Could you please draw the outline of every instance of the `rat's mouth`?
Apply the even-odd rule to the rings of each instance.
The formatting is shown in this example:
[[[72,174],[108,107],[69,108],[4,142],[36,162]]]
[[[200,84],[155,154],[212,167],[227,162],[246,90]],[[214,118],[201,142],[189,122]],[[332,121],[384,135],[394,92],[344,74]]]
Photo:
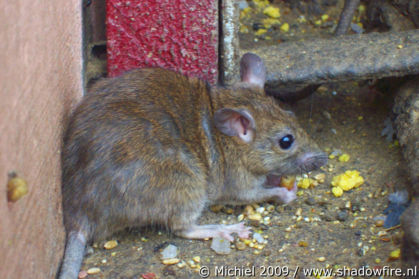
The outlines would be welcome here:
[[[291,175],[284,175],[268,174],[266,178],[266,182],[265,185],[267,188],[280,187],[284,187],[288,189],[288,190],[292,190],[295,187],[296,183],[296,177]]]

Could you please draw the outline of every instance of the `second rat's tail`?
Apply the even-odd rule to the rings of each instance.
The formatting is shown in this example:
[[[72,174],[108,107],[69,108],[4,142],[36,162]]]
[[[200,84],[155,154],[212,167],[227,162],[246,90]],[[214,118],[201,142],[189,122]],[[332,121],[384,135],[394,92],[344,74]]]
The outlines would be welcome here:
[[[86,237],[80,232],[73,231],[68,234],[64,257],[61,268],[60,272],[59,279],[77,279],[81,266],[84,255],[86,244]]]

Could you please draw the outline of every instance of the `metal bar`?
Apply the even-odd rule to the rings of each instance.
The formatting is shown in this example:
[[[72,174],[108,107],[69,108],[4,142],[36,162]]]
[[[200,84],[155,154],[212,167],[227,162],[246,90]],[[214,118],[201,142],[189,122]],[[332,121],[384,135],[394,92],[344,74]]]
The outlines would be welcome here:
[[[242,54],[249,52],[256,53],[265,61],[268,73],[267,78],[267,86],[273,88],[283,85],[314,84],[326,82],[332,82],[374,78],[381,78],[389,76],[399,76],[419,73],[419,30],[412,30],[403,32],[373,33],[357,35],[349,35],[317,40],[284,43],[273,46],[242,50]]]

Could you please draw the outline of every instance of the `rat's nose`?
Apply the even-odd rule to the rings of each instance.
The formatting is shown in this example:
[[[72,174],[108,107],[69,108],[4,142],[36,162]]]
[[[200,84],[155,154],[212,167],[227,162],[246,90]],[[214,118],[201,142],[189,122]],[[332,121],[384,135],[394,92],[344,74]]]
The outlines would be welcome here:
[[[323,152],[307,152],[302,154],[297,158],[298,166],[300,167],[303,172],[307,172],[318,169],[319,168],[327,163],[327,155]]]

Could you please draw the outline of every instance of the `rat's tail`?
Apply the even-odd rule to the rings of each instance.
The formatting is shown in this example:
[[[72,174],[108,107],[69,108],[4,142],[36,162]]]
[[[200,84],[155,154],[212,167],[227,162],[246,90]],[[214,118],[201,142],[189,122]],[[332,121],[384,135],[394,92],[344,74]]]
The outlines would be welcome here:
[[[67,239],[66,247],[63,262],[61,268],[60,274],[58,278],[61,279],[77,279],[81,266],[84,255],[86,244],[86,237],[80,232],[73,231],[68,234]]]

